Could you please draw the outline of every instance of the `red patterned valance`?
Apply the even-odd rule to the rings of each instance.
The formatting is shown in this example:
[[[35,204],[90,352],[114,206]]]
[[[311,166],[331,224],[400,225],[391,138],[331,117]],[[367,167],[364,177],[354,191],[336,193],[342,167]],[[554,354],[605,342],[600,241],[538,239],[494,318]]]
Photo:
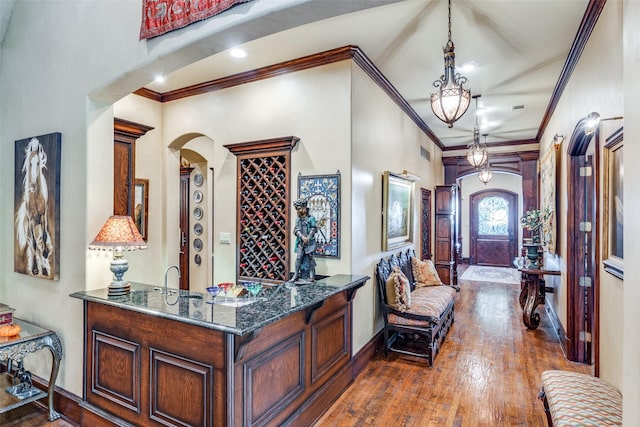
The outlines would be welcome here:
[[[152,38],[173,30],[178,29],[220,13],[230,8],[236,4],[246,2],[252,0],[142,0],[143,6],[140,39]]]

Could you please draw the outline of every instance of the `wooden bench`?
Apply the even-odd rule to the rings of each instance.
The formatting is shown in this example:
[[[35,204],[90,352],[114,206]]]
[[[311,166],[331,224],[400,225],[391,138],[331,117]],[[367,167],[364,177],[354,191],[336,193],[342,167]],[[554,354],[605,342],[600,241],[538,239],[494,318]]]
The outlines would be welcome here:
[[[590,375],[562,370],[549,370],[542,373],[542,387],[538,397],[543,401],[549,427],[601,426],[622,426],[622,395],[615,387],[601,379]]]
[[[416,253],[410,249],[380,260],[376,267],[376,279],[380,293],[381,309],[384,320],[384,337],[385,357],[389,351],[427,359],[429,366],[433,365],[434,359],[446,334],[454,320],[454,298],[456,291],[453,287],[442,284],[438,286],[416,286],[411,259]],[[395,266],[403,273],[411,287],[410,306],[403,311],[389,304],[387,292],[387,282]]]

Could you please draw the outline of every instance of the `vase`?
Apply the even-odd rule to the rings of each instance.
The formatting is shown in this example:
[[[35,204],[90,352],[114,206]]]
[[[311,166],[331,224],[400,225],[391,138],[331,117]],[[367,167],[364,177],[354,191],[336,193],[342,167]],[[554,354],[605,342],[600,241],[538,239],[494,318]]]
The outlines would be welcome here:
[[[539,267],[539,252],[541,248],[541,243],[526,243],[522,245],[526,248],[526,256],[529,261],[529,268],[535,268]]]

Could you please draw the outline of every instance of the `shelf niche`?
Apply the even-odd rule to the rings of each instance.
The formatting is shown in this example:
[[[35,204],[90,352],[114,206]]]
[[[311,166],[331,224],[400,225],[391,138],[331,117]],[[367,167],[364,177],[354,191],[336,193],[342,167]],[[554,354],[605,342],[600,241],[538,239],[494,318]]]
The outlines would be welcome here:
[[[299,140],[296,136],[285,137],[226,145],[224,147],[237,157],[237,205],[236,210],[237,258],[237,280],[257,280],[270,283],[279,283],[289,279],[290,229],[290,176],[291,152]]]

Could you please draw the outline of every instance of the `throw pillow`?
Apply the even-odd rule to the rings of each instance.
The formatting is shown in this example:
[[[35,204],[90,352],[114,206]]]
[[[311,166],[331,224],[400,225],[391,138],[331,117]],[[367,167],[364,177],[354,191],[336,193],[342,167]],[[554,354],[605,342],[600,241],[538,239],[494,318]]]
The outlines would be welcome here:
[[[386,284],[387,304],[398,311],[404,312],[410,308],[410,285],[408,279],[397,266],[395,266],[388,278]]]
[[[416,283],[416,287],[435,286],[443,284],[440,279],[438,274],[432,261],[428,260],[422,261],[415,257],[411,257],[412,268],[414,279]]]

